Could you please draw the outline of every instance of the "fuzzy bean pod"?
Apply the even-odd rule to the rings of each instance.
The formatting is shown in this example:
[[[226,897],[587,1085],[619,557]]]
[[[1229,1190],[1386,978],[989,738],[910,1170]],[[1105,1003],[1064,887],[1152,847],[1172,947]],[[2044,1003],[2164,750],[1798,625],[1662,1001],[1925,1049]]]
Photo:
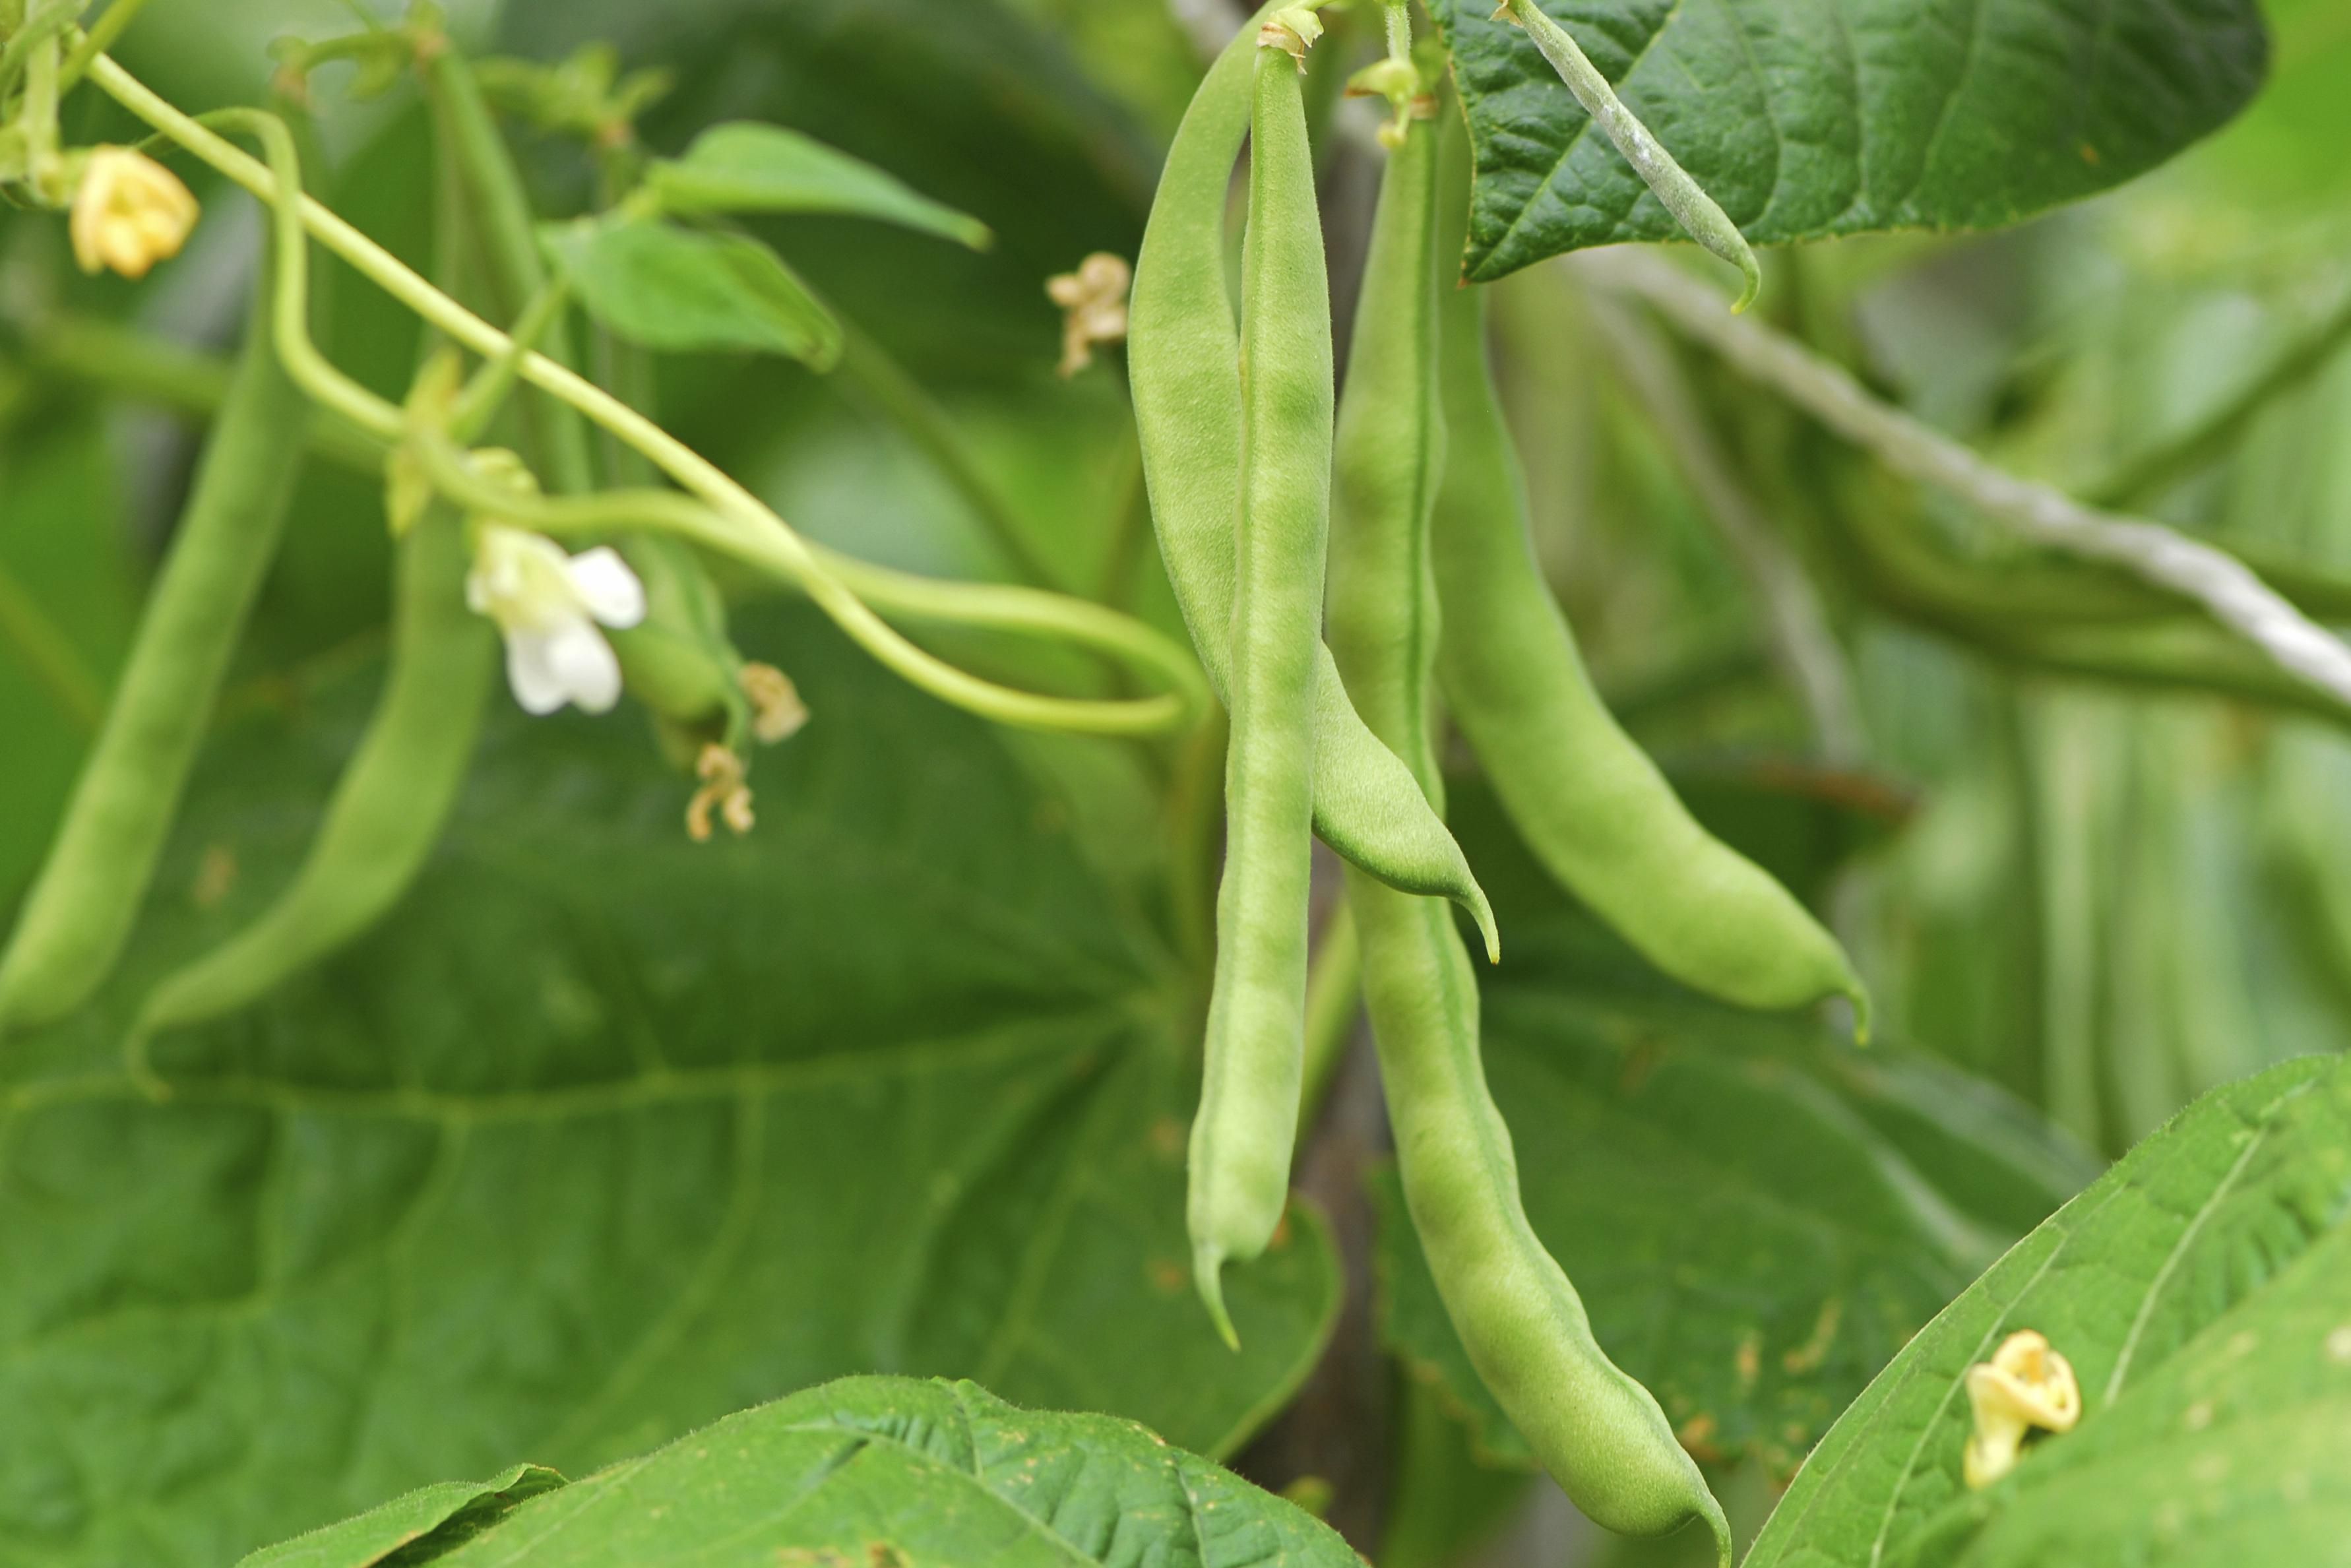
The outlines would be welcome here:
[[[1205,78],[1172,144],[1137,264],[1131,307],[1130,379],[1155,525],[1167,570],[1202,663],[1220,696],[1230,690],[1229,626],[1238,570],[1233,538],[1242,444],[1239,341],[1227,289],[1223,236],[1228,188],[1248,128],[1258,25],[1279,7],[1269,5],[1238,36]],[[1477,918],[1491,957],[1499,954],[1490,907],[1451,834],[1416,788],[1406,767],[1364,726],[1327,650],[1317,648],[1313,700],[1316,831],[1340,854],[1393,886],[1455,899]]]
[[[1228,692],[1231,722],[1227,767],[1228,854],[1217,907],[1217,951],[1207,1022],[1202,1097],[1190,1139],[1188,1217],[1198,1290],[1226,1340],[1237,1343],[1221,1295],[1222,1263],[1258,1257],[1270,1243],[1287,1203],[1303,1070],[1315,770],[1313,710],[1330,507],[1334,380],[1328,281],[1300,70],[1280,49],[1257,50],[1241,326],[1244,434]]]
[[[140,1018],[139,1037],[202,1021],[242,1008],[333,953],[373,925],[411,885],[445,823],[473,753],[498,668],[498,637],[489,622],[467,609],[464,581],[470,560],[460,520],[437,506],[427,510],[402,538],[396,562],[392,647],[388,681],[367,730],[335,789],[315,841],[292,883],[266,911],[236,936],[170,975],[150,994]]]
[[[1548,1470],[1588,1516],[1612,1531],[1651,1537],[1703,1520],[1729,1565],[1729,1538],[1724,1516],[1652,1395],[1614,1365],[1593,1340],[1581,1297],[1526,1221],[1510,1135],[1490,1096],[1481,1064],[1477,976],[1449,910],[1350,871],[1348,897],[1362,936],[1364,986],[1408,1209],[1451,1319],[1476,1370]],[[1419,123],[1390,160],[1360,306],[1336,459],[1343,504],[1333,520],[1331,611],[1334,647],[1374,731],[1405,755],[1433,801],[1440,798],[1429,691],[1440,612],[1429,567],[1435,474],[1488,455],[1451,446],[1437,403],[1438,283],[1451,284],[1458,232],[1441,235],[1437,214],[1466,204],[1466,179],[1437,178],[1438,129]]]
[[[1837,994],[1853,999],[1859,1033],[1867,1038],[1867,996],[1840,945],[1779,882],[1698,824],[1651,759],[1617,725],[1589,682],[1571,628],[1541,577],[1530,541],[1522,478],[1487,366],[1481,290],[1458,290],[1445,299],[1441,380],[1454,459],[1447,466],[1434,533],[1435,574],[1450,631],[1437,665],[1446,698],[1513,822],[1549,873],[1667,975],[1710,995],[1750,1009],[1791,1009]]]
[[[277,549],[302,459],[308,409],[272,347],[269,311],[256,305],[228,394],[213,425],[185,510],[155,584],[101,730],[68,804],[57,841],[23,907],[0,967],[0,1036],[55,1020],[83,1004],[110,973],[137,918],[233,654]]]

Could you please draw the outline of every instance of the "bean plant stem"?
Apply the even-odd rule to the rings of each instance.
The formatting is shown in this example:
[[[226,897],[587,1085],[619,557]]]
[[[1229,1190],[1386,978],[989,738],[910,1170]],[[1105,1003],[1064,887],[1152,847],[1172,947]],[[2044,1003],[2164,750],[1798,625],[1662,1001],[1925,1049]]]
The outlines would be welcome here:
[[[1594,320],[1636,398],[1645,404],[1684,475],[1761,601],[1769,646],[1803,705],[1823,756],[1839,763],[1857,760],[1865,750],[1858,708],[1845,658],[1812,581],[1737,475],[1703,414],[1679,366],[1647,328],[1614,301],[1596,300]]]
[[[1719,294],[1661,258],[1634,253],[1585,257],[1583,269],[1593,281],[1643,298],[1679,330],[1708,346],[1739,371],[1771,387],[1907,478],[1946,490],[2038,544],[2113,564],[2203,607],[2217,620],[2257,645],[2274,662],[2345,705],[2351,705],[2351,648],[2310,621],[2243,564],[2222,551],[2153,522],[2102,513],[2049,486],[2008,475],[1954,440],[1873,397],[1847,371],[1767,326],[1726,313]]]
[[[701,455],[584,377],[533,350],[519,359],[522,379],[555,395],[639,451],[687,491],[707,503],[723,537],[704,540],[795,583],[869,653],[913,685],[984,717],[1027,727],[1123,734],[1150,733],[1183,723],[1192,708],[1179,697],[1129,703],[1078,703],[1022,693],[987,682],[938,660],[901,637],[834,574],[804,539],[758,497]],[[289,212],[314,238],[456,343],[486,359],[513,351],[507,335],[462,307],[328,208],[294,190],[265,165],[151,90],[106,55],[93,59],[90,79],[133,114],[259,198]],[[281,289],[277,304],[281,332],[292,348],[287,369],[363,428],[397,441],[404,433],[398,411],[334,371],[308,348],[307,333],[286,329],[299,320],[298,303]]]
[[[1705,249],[1740,270],[1744,287],[1732,312],[1743,312],[1761,290],[1761,272],[1750,246],[1719,204],[1687,172],[1637,116],[1623,103],[1609,82],[1591,62],[1572,35],[1532,0],[1506,0],[1504,10],[1528,35],[1575,98],[1686,233]]]
[[[2090,505],[2118,508],[2148,498],[2223,453],[2251,422],[2276,400],[2324,368],[2351,339],[2351,292],[2347,292],[2334,312],[2286,350],[2222,404],[2182,432],[2127,461],[2085,493]]]

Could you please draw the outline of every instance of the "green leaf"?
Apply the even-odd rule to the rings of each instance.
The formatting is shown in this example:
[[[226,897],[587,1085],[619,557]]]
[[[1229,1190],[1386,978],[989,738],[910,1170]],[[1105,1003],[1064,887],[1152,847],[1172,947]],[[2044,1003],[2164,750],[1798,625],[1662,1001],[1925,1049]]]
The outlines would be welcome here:
[[[126,972],[90,1011],[0,1055],[0,1561],[12,1568],[204,1568],[452,1473],[485,1475],[522,1457],[580,1476],[759,1401],[855,1372],[977,1376],[1019,1401],[1136,1417],[1194,1452],[1228,1454],[1291,1395],[1326,1340],[1341,1286],[1324,1225],[1301,1207],[1274,1252],[1231,1280],[1245,1349],[1227,1353],[1192,1298],[1183,1212],[1184,1128],[1196,1095],[1198,984],[1079,849],[1071,810],[985,727],[902,685],[804,611],[736,618],[743,651],[789,670],[815,716],[802,735],[758,759],[758,831],[719,844],[688,842],[680,820],[689,789],[626,716],[496,724],[445,842],[394,918],[342,958],[245,1016],[155,1042],[169,1099],[151,1100],[123,1071],[120,1030],[156,975],[249,920],[290,873],[371,694],[366,670],[246,717],[210,753]]]
[[[569,277],[590,315],[615,333],[645,348],[665,351],[746,350],[785,355],[826,371],[838,362],[843,346],[840,323],[768,246],[747,236],[695,232],[657,221],[607,222],[590,219],[541,227],[547,251]]]
[[[2253,0],[1543,0],[1625,102],[1757,245],[1899,228],[1994,228],[2128,181],[2217,128],[2251,99],[2267,68],[2267,38]],[[1468,270],[1486,281],[1564,251],[1625,241],[1680,238],[1675,221],[1589,120],[1520,28],[1491,18],[1489,0],[1432,0],[1469,116],[1478,164]]]
[[[399,1552],[403,1563],[432,1560],[442,1550],[494,1526],[527,1500],[565,1485],[564,1477],[543,1467],[522,1463],[479,1483],[439,1483],[407,1493],[360,1516],[253,1553],[241,1560],[237,1568],[370,1568]]]
[[[914,191],[890,173],[797,131],[759,122],[737,121],[711,127],[698,135],[682,159],[655,161],[647,173],[649,184],[665,210],[680,214],[823,213],[867,217],[946,238],[978,251],[989,247],[993,235],[984,224]]]
[[[2026,1239],[1912,1342],[1836,1426],[1805,1466],[1749,1559],[1750,1568],[1859,1563],[2006,1568],[2053,1563],[2320,1563],[2337,1555],[2351,1532],[2351,1486],[2341,1436],[2351,1427],[2351,1060],[2302,1058],[2204,1097]],[[1971,1494],[1961,1481],[1961,1452],[1971,1425],[1963,1376],[2011,1332],[2041,1331],[2078,1375],[2085,1414],[2073,1433],[2037,1440],[2005,1481]]]
[[[436,1535],[400,1561],[459,1568],[660,1568],[725,1562],[805,1568],[909,1568],[914,1563],[989,1563],[1005,1568],[1167,1561],[1214,1568],[1358,1568],[1360,1561],[1338,1535],[1301,1511],[1126,1420],[1016,1409],[975,1385],[871,1376],[844,1379],[723,1420],[651,1455],[540,1497],[485,1530],[445,1546]]]
[[[2003,1249],[2095,1176],[2098,1166],[2005,1094],[1922,1053],[1879,1046],[1859,1051],[1810,1020],[1724,1009],[1662,979],[1555,889],[1506,828],[1489,789],[1467,779],[1450,784],[1453,823],[1510,937],[1510,959],[1483,986],[1485,1061],[1496,1099],[1513,1132],[1529,1220],[1576,1282],[1604,1349],[1650,1387],[1695,1453],[1727,1459],[1751,1454],[1784,1475],[1896,1352]],[[1440,1389],[1487,1459],[1528,1466],[1532,1458],[1472,1369],[1447,1318],[1391,1171],[1375,1180],[1384,1336],[1414,1372]]]

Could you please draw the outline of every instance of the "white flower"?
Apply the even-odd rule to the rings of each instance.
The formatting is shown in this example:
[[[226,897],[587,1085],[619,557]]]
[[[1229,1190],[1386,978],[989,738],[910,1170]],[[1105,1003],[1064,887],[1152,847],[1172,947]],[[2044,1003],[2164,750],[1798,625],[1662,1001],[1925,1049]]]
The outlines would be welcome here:
[[[569,702],[592,714],[609,712],[619,700],[622,678],[616,655],[598,625],[626,629],[643,621],[647,606],[643,585],[616,551],[605,546],[571,557],[549,538],[494,523],[480,528],[474,568],[467,580],[468,605],[496,622],[506,639],[509,683],[521,707],[536,716],[553,713]]]

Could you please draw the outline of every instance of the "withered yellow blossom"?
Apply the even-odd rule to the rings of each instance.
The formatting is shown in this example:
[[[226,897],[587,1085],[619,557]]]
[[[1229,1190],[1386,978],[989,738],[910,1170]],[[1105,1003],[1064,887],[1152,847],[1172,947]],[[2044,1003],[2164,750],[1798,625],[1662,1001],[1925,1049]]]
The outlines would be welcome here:
[[[2016,1466],[2026,1433],[2037,1427],[2057,1434],[2072,1430],[2083,1410],[2078,1385],[2070,1364],[2038,1332],[2022,1331],[2009,1335],[1989,1363],[1977,1364],[1967,1373],[1966,1387],[1973,1410],[1975,1428],[1963,1455],[1966,1485],[1978,1490],[1991,1485]]]
[[[1094,345],[1124,341],[1129,327],[1128,296],[1134,274],[1128,262],[1111,253],[1096,253],[1086,257],[1075,272],[1054,277],[1046,284],[1049,296],[1065,313],[1062,357],[1058,371],[1067,380],[1092,364]]]
[[[73,252],[82,271],[93,274],[109,268],[128,278],[140,279],[158,262],[177,255],[199,217],[199,204],[183,183],[169,171],[136,150],[116,146],[99,146],[89,153],[76,194],[69,225]]]

